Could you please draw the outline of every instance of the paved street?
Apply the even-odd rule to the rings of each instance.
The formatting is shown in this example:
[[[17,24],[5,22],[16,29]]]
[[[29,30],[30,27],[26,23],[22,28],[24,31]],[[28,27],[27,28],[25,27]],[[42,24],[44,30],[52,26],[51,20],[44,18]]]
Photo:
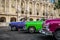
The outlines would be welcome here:
[[[48,37],[46,37],[40,34],[41,33],[36,33],[30,34],[23,31],[17,32],[19,31],[10,31],[10,29],[8,28],[0,28],[0,40],[56,40],[54,38],[50,36]]]

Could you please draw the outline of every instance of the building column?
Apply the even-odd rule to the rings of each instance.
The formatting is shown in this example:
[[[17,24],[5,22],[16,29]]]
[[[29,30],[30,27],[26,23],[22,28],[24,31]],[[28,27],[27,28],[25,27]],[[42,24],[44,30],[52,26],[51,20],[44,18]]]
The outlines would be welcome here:
[[[27,17],[29,17],[29,0],[28,0],[27,7],[27,14],[28,12]]]
[[[17,11],[18,10],[19,11],[17,15],[18,15],[18,20],[16,21],[20,21],[21,16],[20,18],[21,14],[21,0],[19,0],[19,2],[17,6],[16,4],[16,8],[18,5]]]
[[[6,0],[5,1],[5,15],[6,13]]]
[[[11,1],[13,0],[9,0],[9,13],[11,13]]]
[[[18,10],[17,12],[18,9],[17,0],[16,1],[16,8],[15,6],[16,10],[17,14],[16,12],[17,15],[17,22],[18,20]]]
[[[25,16],[27,20],[29,16],[29,0],[26,0],[25,3]]]
[[[1,1],[3,0],[0,0],[0,14],[2,10],[1,9],[2,5]]]
[[[34,12],[33,15],[36,15],[37,10],[35,9],[37,8],[36,5],[36,0],[33,5],[35,6],[31,9],[35,10],[32,12]]]
[[[0,0],[0,6],[0,8],[2,3],[1,2],[3,0]]]

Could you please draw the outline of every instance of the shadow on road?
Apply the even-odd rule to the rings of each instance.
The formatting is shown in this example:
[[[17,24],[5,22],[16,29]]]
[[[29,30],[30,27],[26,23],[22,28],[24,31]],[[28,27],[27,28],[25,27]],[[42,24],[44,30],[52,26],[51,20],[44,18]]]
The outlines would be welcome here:
[[[54,37],[50,36],[38,36],[39,39],[46,40],[56,40]]]

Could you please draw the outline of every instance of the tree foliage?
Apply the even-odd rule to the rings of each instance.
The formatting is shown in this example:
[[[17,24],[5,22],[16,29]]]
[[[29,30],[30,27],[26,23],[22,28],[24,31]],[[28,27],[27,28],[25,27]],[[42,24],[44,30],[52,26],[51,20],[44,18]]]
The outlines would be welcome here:
[[[55,7],[56,9],[60,9],[60,0],[57,1],[59,2],[55,3]]]

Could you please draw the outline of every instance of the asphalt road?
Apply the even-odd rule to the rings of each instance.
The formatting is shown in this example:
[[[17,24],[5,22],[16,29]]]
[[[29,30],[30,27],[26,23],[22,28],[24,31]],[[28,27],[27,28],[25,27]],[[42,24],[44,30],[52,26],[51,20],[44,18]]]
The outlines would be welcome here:
[[[56,40],[51,36],[45,36],[39,33],[35,33],[31,34],[23,31],[10,31],[10,28],[0,28],[0,40]]]

